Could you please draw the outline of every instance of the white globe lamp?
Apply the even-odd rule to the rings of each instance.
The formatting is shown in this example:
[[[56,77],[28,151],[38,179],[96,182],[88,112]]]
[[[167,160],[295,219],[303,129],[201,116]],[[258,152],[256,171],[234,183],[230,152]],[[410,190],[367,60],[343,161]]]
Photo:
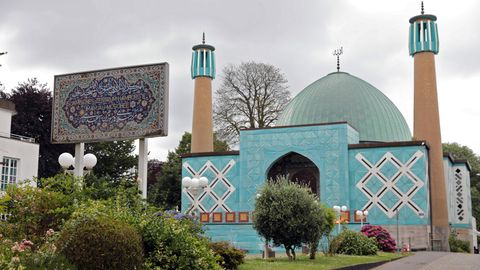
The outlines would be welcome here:
[[[86,170],[91,170],[96,164],[97,163],[97,159],[95,155],[90,153],[89,153],[85,155],[84,156],[84,166],[88,169]]]
[[[192,186],[192,179],[189,177],[184,177],[182,180],[182,182],[184,186],[184,187],[189,188]]]
[[[63,153],[59,156],[58,161],[62,168],[67,169],[71,166],[73,166],[74,162],[74,157],[69,153]]]
[[[203,188],[208,186],[208,179],[205,177],[200,177],[199,182],[199,186]]]

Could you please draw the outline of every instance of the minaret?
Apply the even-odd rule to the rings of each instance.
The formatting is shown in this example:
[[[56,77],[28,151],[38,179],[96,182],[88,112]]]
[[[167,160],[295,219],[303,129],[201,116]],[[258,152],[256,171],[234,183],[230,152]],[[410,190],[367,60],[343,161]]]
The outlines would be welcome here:
[[[212,103],[212,81],[215,77],[215,68],[214,47],[205,43],[205,33],[203,33],[203,39],[201,44],[193,46],[191,69],[191,75],[195,82],[194,91],[193,119],[192,130],[191,153],[207,152],[213,152],[213,136]]]
[[[430,199],[432,230],[432,239],[441,241],[432,241],[434,251],[437,250],[449,251],[448,240],[449,228],[446,190],[444,177],[442,145],[437,94],[435,64],[435,55],[438,54],[439,47],[438,32],[435,15],[425,14],[422,1],[421,15],[414,16],[409,20],[410,24],[409,41],[409,53],[414,59],[414,138],[418,140],[426,140],[429,146],[430,174],[431,201]]]

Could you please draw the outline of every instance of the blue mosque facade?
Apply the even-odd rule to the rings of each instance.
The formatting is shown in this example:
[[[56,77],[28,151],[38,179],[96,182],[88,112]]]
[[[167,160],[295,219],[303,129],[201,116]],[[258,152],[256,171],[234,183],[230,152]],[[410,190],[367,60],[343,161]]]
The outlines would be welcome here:
[[[253,228],[254,206],[258,190],[269,179],[279,175],[288,175],[290,181],[306,185],[317,195],[320,201],[330,207],[346,205],[347,210],[342,212],[339,219],[351,229],[359,231],[361,222],[355,214],[356,210],[369,210],[369,215],[362,223],[383,226],[389,231],[399,244],[410,243],[412,249],[433,249],[436,239],[432,236],[431,199],[432,195],[429,162],[429,142],[412,139],[412,134],[399,110],[382,92],[364,80],[345,72],[338,71],[329,74],[312,83],[303,90],[289,103],[274,127],[240,130],[239,151],[225,152],[203,152],[184,155],[182,159],[182,177],[207,177],[208,186],[196,193],[186,187],[182,187],[182,211],[198,214],[201,222],[205,225],[206,233],[215,241],[225,240],[252,253],[261,252],[264,242]],[[472,217],[470,190],[469,165],[465,160],[455,160],[446,153],[443,159],[449,223],[450,227],[457,229],[459,235],[476,246],[474,232],[475,221]],[[198,76],[198,55],[195,51],[192,63],[192,79]],[[212,55],[209,66],[214,66]]]

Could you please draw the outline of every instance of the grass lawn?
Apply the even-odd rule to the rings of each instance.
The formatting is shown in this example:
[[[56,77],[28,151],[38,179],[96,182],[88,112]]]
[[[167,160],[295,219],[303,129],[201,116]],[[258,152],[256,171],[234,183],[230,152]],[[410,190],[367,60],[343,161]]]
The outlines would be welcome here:
[[[274,261],[266,261],[260,258],[248,258],[245,260],[245,264],[240,265],[239,270],[255,270],[259,269],[264,270],[270,270],[268,269],[276,270],[299,269],[306,270],[311,269],[320,270],[333,269],[351,265],[375,262],[389,260],[405,256],[400,253],[386,253],[380,252],[375,256],[350,256],[346,255],[324,256],[321,253],[317,255],[316,260],[311,260],[305,255],[297,255],[297,261],[289,262],[287,257],[274,258]]]

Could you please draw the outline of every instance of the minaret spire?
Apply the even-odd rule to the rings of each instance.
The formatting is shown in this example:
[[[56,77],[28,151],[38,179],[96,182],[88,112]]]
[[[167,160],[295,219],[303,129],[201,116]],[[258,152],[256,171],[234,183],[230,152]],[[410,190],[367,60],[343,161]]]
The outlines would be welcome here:
[[[410,18],[409,45],[409,52],[414,60],[414,107],[413,136],[418,140],[425,140],[429,146],[429,166],[430,200],[431,226],[432,239],[438,240],[434,244],[432,240],[432,249],[438,251],[449,251],[449,245],[448,241],[449,231],[447,188],[445,182],[441,134],[437,92],[435,64],[435,56],[439,51],[438,29],[436,22],[436,15],[424,14],[424,7],[422,1],[421,10],[422,14]]]
[[[206,152],[213,152],[213,141],[212,98],[212,81],[215,77],[215,63],[214,46],[205,43],[205,34],[203,31],[202,40],[202,44],[200,44],[193,46],[191,70],[191,78],[195,81],[194,92],[193,118],[192,125],[191,152],[193,153]]]
[[[343,46],[338,49],[334,50],[333,55],[337,57],[337,72],[339,72],[340,68],[340,55],[344,54],[343,53]]]

